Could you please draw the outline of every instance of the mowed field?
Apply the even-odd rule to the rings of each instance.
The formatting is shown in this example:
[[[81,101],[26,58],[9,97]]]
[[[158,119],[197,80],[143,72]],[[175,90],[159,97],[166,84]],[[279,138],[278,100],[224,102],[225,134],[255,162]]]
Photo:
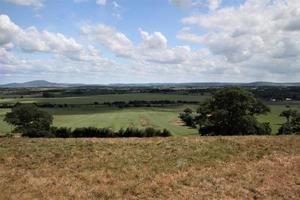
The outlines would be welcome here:
[[[277,199],[296,200],[300,199],[300,136],[267,136],[221,137],[209,137],[187,136],[185,137],[153,138],[105,139],[37,139],[15,138],[0,138],[0,188],[1,192],[0,199],[30,200],[35,199],[155,199],[269,199]]]
[[[117,130],[121,128],[126,128],[131,126],[140,128],[151,127],[163,129],[166,128],[171,131],[175,135],[186,135],[197,134],[197,130],[183,126],[181,122],[178,118],[179,113],[186,107],[192,107],[195,111],[198,105],[183,105],[179,106],[155,107],[133,108],[125,108],[121,109],[117,108],[98,106],[81,106],[74,108],[61,108],[45,109],[54,116],[54,126],[75,128],[78,127],[86,127],[91,126],[101,128],[105,127]],[[126,94],[104,95],[76,97],[54,98],[34,98],[12,99],[0,99],[0,102],[14,103],[19,102],[25,103],[36,102],[40,103],[45,102],[60,104],[89,104],[97,101],[97,102],[101,103],[105,102],[143,100],[147,101],[156,100],[170,100],[197,101],[202,102],[209,96],[185,95],[161,94],[144,93],[142,94]],[[273,134],[276,133],[281,124],[285,122],[285,118],[278,116],[283,110],[287,109],[284,103],[280,104],[270,104],[271,112],[267,115],[262,115],[258,117],[259,121],[264,122],[271,122]],[[3,121],[5,113],[9,112],[9,109],[0,109],[0,133],[10,133],[13,128]],[[298,102],[290,103],[292,109],[300,110],[300,103]]]

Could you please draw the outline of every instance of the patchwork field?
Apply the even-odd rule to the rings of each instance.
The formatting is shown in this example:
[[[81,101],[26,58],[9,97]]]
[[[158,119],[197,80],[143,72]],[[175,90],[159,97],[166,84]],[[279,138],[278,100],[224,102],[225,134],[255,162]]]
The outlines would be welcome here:
[[[182,123],[178,119],[178,115],[185,107],[192,107],[195,111],[198,105],[183,105],[179,106],[154,107],[134,108],[125,108],[121,109],[117,108],[98,106],[85,106],[73,108],[61,108],[45,109],[54,116],[54,126],[75,128],[92,126],[100,128],[107,127],[116,130],[130,126],[141,128],[147,127],[162,128],[160,129],[167,128],[175,135],[184,135],[197,134],[197,130],[182,126]],[[104,95],[61,98],[34,98],[12,99],[0,99],[0,102],[20,102],[24,103],[35,102],[45,102],[62,104],[66,103],[71,104],[88,104],[96,101],[100,103],[107,102],[122,101],[145,100],[149,101],[154,100],[173,100],[196,101],[202,101],[209,96],[185,95],[161,94],[142,93],[144,94],[130,94]],[[284,118],[279,116],[280,112],[286,109],[285,104],[270,104],[271,112],[267,115],[258,116],[259,121],[264,122],[270,122],[274,133],[276,133],[281,124],[285,122]],[[0,109],[0,134],[11,132],[12,127],[2,121],[6,112],[9,112],[9,109]],[[290,107],[300,111],[300,102],[291,102]]]
[[[189,136],[187,137],[153,138],[141,139],[48,139],[0,138],[0,181],[1,199],[118,199],[280,199],[295,200],[300,198],[300,136],[240,137],[209,137]]]
[[[187,101],[201,101],[209,97],[207,96],[203,95],[184,95],[172,94],[150,93],[131,93],[129,94],[107,94],[103,95],[85,96],[72,97],[54,98],[8,98],[0,99],[0,103],[15,103],[19,102],[26,103],[34,103],[34,102],[38,103],[67,104],[88,104],[96,102],[100,103],[109,102],[122,101],[126,102],[136,100],[140,101],[144,100],[144,101],[167,100],[174,101],[178,100]]]

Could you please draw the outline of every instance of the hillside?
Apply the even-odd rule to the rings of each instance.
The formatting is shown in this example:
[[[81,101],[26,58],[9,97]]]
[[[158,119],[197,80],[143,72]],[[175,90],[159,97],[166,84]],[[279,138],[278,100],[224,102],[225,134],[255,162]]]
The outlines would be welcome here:
[[[300,157],[300,136],[248,137],[207,137],[191,136],[189,137],[181,137],[142,139],[50,139],[0,138],[0,179],[1,199],[138,199],[290,199],[300,199],[300,173],[299,169]]]

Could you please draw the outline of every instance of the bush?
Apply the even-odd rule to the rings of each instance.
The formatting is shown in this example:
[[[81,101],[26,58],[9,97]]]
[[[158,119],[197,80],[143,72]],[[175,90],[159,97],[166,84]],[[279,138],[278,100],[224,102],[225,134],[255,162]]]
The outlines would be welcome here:
[[[23,136],[34,137],[47,137],[68,138],[89,138],[93,137],[100,138],[124,137],[166,137],[171,136],[171,133],[167,129],[159,130],[153,128],[139,129],[131,127],[125,129],[119,129],[121,130],[115,132],[108,128],[101,128],[89,127],[77,128],[72,131],[70,128],[60,127],[61,128],[53,127],[52,127],[50,132],[46,133],[47,132],[36,132],[37,130],[32,131],[25,135]]]
[[[54,137],[63,138],[68,138],[72,137],[72,130],[70,128],[62,127],[58,128],[56,127],[52,127],[51,130],[52,134],[56,136]]]
[[[195,121],[193,116],[191,114],[187,113],[180,113],[179,117],[185,124],[187,126],[195,128],[196,124],[195,126]]]

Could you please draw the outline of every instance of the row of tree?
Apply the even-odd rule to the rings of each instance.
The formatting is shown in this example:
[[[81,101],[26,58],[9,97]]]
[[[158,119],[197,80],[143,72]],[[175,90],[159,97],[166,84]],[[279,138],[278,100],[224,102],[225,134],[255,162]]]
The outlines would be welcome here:
[[[200,105],[195,114],[191,108],[186,108],[183,112],[179,114],[179,118],[188,126],[194,128],[198,128],[201,135],[267,135],[271,134],[271,130],[270,123],[261,123],[257,121],[256,116],[262,114],[267,114],[271,110],[259,100],[255,98],[253,94],[245,90],[238,88],[226,88],[218,91],[209,99]],[[279,131],[279,134],[284,134],[300,132],[300,114],[292,110],[282,112],[281,116],[287,117],[287,122],[283,124]]]
[[[62,127],[58,128],[54,127],[51,129],[51,133],[50,137],[65,138],[88,138],[93,137],[104,138],[125,137],[166,137],[171,136],[171,134],[168,130],[164,129],[162,131],[160,130],[149,127],[145,129],[139,129],[131,127],[125,129],[121,129],[118,131],[113,131],[112,129],[106,128],[85,127],[81,128],[77,128],[73,130],[69,128]]]
[[[53,137],[66,138],[93,137],[99,137],[103,138],[108,137],[167,137],[172,135],[167,129],[159,130],[152,128],[141,129],[133,128],[121,129],[118,131],[114,131],[110,129],[106,128],[85,127],[81,128],[77,128],[73,130],[63,127],[59,128],[51,126],[53,121],[53,117],[48,112],[40,110],[33,104],[18,104],[12,108],[12,111],[6,114],[4,120],[10,124],[15,126],[14,132],[22,133],[22,136],[31,137]]]

